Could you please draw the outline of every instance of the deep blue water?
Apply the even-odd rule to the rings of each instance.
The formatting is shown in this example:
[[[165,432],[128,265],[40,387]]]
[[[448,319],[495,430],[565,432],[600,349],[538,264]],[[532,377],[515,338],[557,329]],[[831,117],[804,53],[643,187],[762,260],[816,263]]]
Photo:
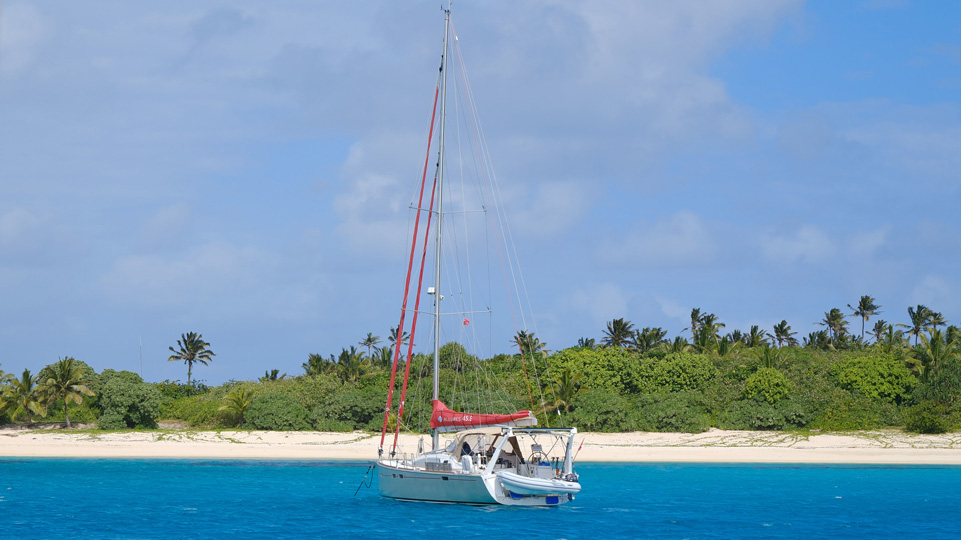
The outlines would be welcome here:
[[[375,486],[355,492],[363,480],[368,464],[298,461],[125,460],[0,458],[0,539],[221,538],[425,538],[611,539],[628,538],[786,538],[961,539],[961,467],[635,464],[579,464],[584,490],[573,503],[553,508],[474,507],[396,502],[378,497]]]

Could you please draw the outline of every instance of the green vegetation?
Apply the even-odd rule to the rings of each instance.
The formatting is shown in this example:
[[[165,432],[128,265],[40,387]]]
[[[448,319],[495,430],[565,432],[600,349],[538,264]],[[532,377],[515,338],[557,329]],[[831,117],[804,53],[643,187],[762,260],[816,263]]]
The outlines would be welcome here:
[[[207,348],[211,345],[204,341],[202,335],[194,332],[189,332],[182,335],[181,340],[177,340],[178,350],[171,347],[168,348],[173,353],[168,359],[168,361],[183,361],[188,366],[187,385],[189,388],[191,384],[192,368],[194,363],[200,363],[206,366],[215,354]]]
[[[489,359],[476,358],[455,342],[441,348],[441,384],[463,395],[483,380],[495,381],[495,392],[479,391],[488,404],[493,393],[500,397],[495,410],[533,409],[542,425],[576,425],[582,430],[614,432],[639,430],[699,432],[709,428],[778,430],[791,429],[843,430],[901,428],[929,434],[961,429],[961,331],[925,305],[907,309],[909,324],[897,325],[871,318],[881,313],[873,298],[864,295],[849,315],[834,307],[819,322],[826,327],[799,342],[785,319],[767,331],[757,326],[728,332],[715,314],[692,309],[690,334],[670,337],[662,328],[639,328],[624,318],[612,319],[601,331],[600,339],[580,337],[575,347],[551,352],[534,334],[522,330],[511,338],[516,354],[501,354]],[[327,431],[380,430],[384,419],[384,401],[397,341],[397,329],[391,329],[386,347],[373,332],[336,355],[306,354],[302,374],[291,376],[265,365],[264,378],[209,387],[190,378],[192,362],[207,363],[213,355],[199,333],[183,334],[173,358],[188,364],[188,382],[147,383],[134,373],[107,369],[99,374],[85,364],[67,356],[33,375],[26,369],[19,378],[0,371],[0,423],[38,421],[95,423],[102,429],[152,428],[165,419],[194,427]],[[410,360],[412,377],[402,419],[395,416],[402,389],[398,381],[388,426],[427,431],[430,413],[429,355],[417,354]],[[480,412],[492,409],[486,406],[441,395],[451,408]],[[849,331],[848,316],[860,321],[859,336]],[[398,373],[404,372],[404,355],[400,355]]]

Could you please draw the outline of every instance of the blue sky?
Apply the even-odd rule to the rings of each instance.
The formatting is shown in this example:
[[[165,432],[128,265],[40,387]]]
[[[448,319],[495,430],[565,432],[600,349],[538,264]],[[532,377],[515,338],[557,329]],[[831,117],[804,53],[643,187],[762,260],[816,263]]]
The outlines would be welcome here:
[[[437,1],[409,2],[96,2],[2,0],[0,26],[0,368],[8,372],[35,370],[68,354],[101,369],[142,370],[147,380],[186,379],[183,364],[167,362],[168,350],[184,331],[201,331],[218,356],[194,375],[211,383],[259,377],[268,368],[296,374],[309,353],[334,354],[371,332],[384,338],[398,318],[405,254],[397,233],[406,227],[411,186],[423,163],[423,133],[434,84],[442,18]],[[840,2],[774,1],[585,2],[457,2],[453,13],[500,184],[508,187],[507,205],[537,321],[536,333],[552,350],[574,345],[579,337],[600,338],[606,321],[621,317],[677,335],[688,325],[692,307],[717,314],[728,330],[788,321],[800,338],[817,329],[824,312],[873,295],[889,322],[907,322],[906,307],[924,303],[957,325],[961,309],[961,3],[884,0]]]

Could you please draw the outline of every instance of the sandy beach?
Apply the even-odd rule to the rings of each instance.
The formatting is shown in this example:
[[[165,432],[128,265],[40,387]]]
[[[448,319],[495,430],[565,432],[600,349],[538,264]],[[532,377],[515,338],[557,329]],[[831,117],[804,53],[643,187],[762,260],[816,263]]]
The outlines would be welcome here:
[[[921,435],[892,431],[800,434],[752,431],[724,431],[713,429],[701,434],[664,433],[579,434],[577,444],[581,446],[576,460],[583,462],[685,462],[790,463],[938,464],[961,465],[961,433]],[[344,433],[305,432],[160,430],[128,433],[87,431],[0,429],[0,457],[164,458],[231,459],[300,459],[368,461],[375,458],[381,435],[362,432]],[[399,442],[400,450],[415,451],[420,435],[402,435]]]

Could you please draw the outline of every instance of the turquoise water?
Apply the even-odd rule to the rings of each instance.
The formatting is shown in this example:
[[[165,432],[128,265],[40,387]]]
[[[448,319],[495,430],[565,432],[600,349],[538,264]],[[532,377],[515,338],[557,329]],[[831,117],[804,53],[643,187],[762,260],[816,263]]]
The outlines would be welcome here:
[[[632,464],[579,464],[584,491],[573,503],[555,508],[474,507],[396,502],[378,497],[375,486],[358,490],[367,469],[367,463],[290,461],[117,460],[0,458],[0,539],[325,538],[474,538],[515,537],[524,539],[717,538],[925,538],[961,539],[961,467]]]

